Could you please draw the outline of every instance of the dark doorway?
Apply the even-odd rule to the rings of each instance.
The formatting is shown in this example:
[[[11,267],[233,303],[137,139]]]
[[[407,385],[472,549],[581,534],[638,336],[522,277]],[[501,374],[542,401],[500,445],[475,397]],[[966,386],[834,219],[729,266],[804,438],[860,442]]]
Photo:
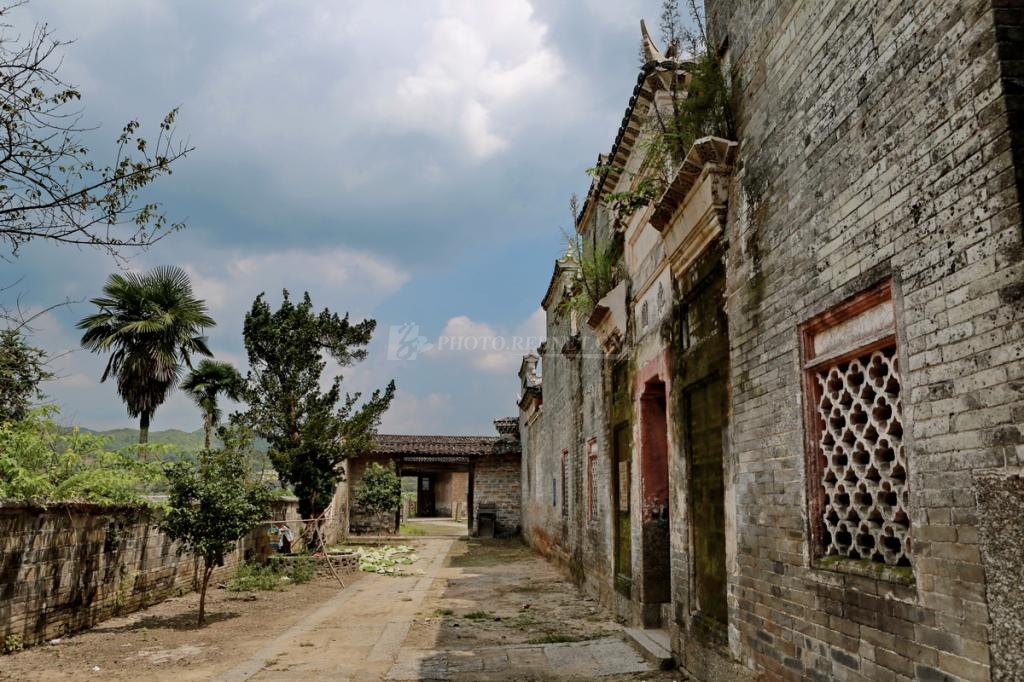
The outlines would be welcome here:
[[[631,410],[631,396],[628,366],[621,362],[612,367],[611,380],[612,447],[611,452],[612,504],[614,529],[614,565],[616,590],[629,597],[632,591],[632,580],[631,486],[631,465],[632,459],[630,414]]]
[[[661,625],[660,605],[670,601],[671,570],[670,559],[670,530],[668,464],[668,430],[666,385],[661,381],[653,380],[645,383],[640,403],[641,442],[640,446],[642,528],[640,600],[644,608],[643,619],[645,626],[656,627]]]
[[[688,291],[683,292],[683,304],[679,309],[680,352],[676,380],[682,387],[680,405],[686,463],[692,563],[692,593],[690,603],[690,615],[697,634],[710,640],[725,641],[728,619],[725,514],[724,434],[728,419],[728,339],[724,303],[725,280],[721,252],[713,248],[695,264]]]
[[[417,516],[422,517],[433,517],[435,514],[435,495],[433,481],[433,477],[422,475],[418,476],[417,489]]]
[[[705,626],[724,626],[727,621],[724,499],[725,495],[722,442],[726,404],[725,384],[719,377],[712,377],[707,381],[688,390],[685,395],[686,429],[689,436],[687,452],[690,460],[690,498],[697,614]]]

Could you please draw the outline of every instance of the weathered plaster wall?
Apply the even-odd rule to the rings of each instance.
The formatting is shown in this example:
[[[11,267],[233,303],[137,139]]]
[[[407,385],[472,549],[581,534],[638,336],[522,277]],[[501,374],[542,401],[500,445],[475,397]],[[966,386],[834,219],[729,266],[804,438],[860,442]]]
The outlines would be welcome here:
[[[730,204],[728,295],[734,418],[731,429],[731,464],[735,472],[738,561],[729,585],[734,654],[769,677],[796,679],[986,679],[997,670],[1011,670],[1004,648],[988,646],[1009,632],[991,616],[986,599],[986,567],[980,542],[976,472],[1021,466],[1024,453],[1019,425],[1024,412],[1024,324],[1021,221],[1013,149],[991,0],[823,2],[709,0],[716,42],[726,38],[735,75],[736,109],[741,146]],[[910,586],[810,568],[797,324],[890,276],[894,282],[909,454],[914,581]],[[1019,14],[1020,2],[996,3]]]
[[[177,546],[159,530],[156,513],[132,508],[102,508],[91,505],[52,505],[45,509],[4,504],[0,509],[0,642],[10,635],[19,635],[27,646],[85,629],[115,614],[128,613],[196,588],[201,565],[189,556],[178,557]],[[265,539],[265,526],[261,526],[226,557],[225,566],[214,571],[214,582],[227,578],[242,559]],[[275,502],[272,520],[297,519],[297,504],[294,498]],[[302,524],[292,523],[297,535]]]

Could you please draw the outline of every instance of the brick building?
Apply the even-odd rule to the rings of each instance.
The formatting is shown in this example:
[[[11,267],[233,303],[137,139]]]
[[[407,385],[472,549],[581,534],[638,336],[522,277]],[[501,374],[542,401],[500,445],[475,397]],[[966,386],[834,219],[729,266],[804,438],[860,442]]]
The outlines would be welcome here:
[[[357,487],[366,468],[376,462],[393,469],[401,476],[408,476],[417,478],[417,515],[424,517],[451,517],[460,505],[467,522],[467,531],[473,536],[478,530],[478,515],[481,505],[493,511],[497,533],[514,533],[520,528],[520,472],[521,458],[516,418],[495,419],[497,436],[378,435],[373,449],[366,456],[347,461],[346,485]],[[371,517],[354,507],[349,512],[351,533],[392,532],[396,522],[395,518]]]
[[[538,549],[567,563],[585,587],[635,625],[663,631],[680,665],[702,679],[1024,680],[1024,439],[1024,241],[1021,210],[1021,28],[1024,6],[1014,0],[822,2],[708,0],[709,33],[731,78],[735,139],[698,139],[656,197],[623,215],[614,198],[637,188],[649,118],[673,96],[668,83],[689,78],[690,65],[660,53],[651,40],[618,136],[591,187],[576,227],[585,245],[617,244],[622,256],[616,284],[588,311],[571,305],[582,275],[574,257],[558,260],[545,297],[548,341],[520,367],[524,537]]]

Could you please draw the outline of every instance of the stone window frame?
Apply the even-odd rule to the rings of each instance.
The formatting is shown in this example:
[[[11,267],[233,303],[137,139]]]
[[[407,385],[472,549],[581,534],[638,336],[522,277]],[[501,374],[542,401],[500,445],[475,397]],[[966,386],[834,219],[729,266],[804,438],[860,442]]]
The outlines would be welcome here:
[[[568,492],[567,488],[568,480],[568,471],[569,449],[563,449],[561,453],[561,518],[568,519],[569,512],[568,505]]]
[[[593,522],[596,518],[596,512],[597,508],[595,500],[595,495],[596,487],[595,480],[597,462],[599,454],[597,444],[599,440],[595,437],[587,440],[587,516],[589,521]]]
[[[849,559],[833,562],[826,558],[824,533],[820,522],[825,506],[825,492],[821,483],[825,468],[820,457],[820,434],[823,427],[818,409],[816,372],[826,366],[848,362],[875,352],[892,348],[898,361],[905,365],[905,356],[898,326],[899,313],[891,279],[886,279],[799,324],[801,375],[801,397],[804,425],[806,480],[810,566],[820,569],[846,571],[893,582],[913,584],[913,568],[895,567],[874,561]],[[891,306],[893,317],[892,324],[870,336],[851,339],[848,343],[819,355],[815,351],[815,340],[820,334],[852,320],[865,313],[885,305]],[[900,400],[906,405],[911,394],[904,377],[900,377]],[[907,542],[912,546],[912,524],[908,529]],[[904,411],[904,434],[908,430]]]

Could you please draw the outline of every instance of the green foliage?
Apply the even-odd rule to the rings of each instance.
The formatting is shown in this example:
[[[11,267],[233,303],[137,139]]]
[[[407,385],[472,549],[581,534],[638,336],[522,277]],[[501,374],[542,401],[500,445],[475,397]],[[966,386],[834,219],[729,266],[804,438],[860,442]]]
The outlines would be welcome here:
[[[20,331],[13,329],[0,330],[0,423],[7,421],[25,419],[34,402],[44,397],[39,387],[40,383],[51,378],[51,373],[46,370],[46,356],[45,352],[28,344]]]
[[[181,387],[202,411],[204,419],[205,449],[210,449],[210,438],[213,427],[218,423],[221,417],[221,411],[218,404],[218,398],[223,395],[232,400],[239,401],[243,387],[243,380],[237,369],[231,363],[203,359],[196,369],[192,370],[182,383]]]
[[[262,294],[255,300],[244,322],[244,339],[251,369],[244,394],[250,409],[244,417],[256,433],[268,440],[270,458],[283,484],[292,486],[299,501],[299,513],[304,518],[316,518],[327,508],[342,477],[341,464],[346,458],[363,454],[372,446],[373,437],[382,415],[394,398],[395,388],[393,380],[385,389],[375,391],[359,408],[360,394],[347,394],[342,400],[340,375],[335,377],[325,392],[320,386],[328,355],[343,368],[363,359],[376,324],[372,319],[354,324],[325,309],[316,315],[308,292],[299,304],[293,303],[285,290],[281,307],[273,312]]]
[[[154,466],[139,462],[132,450],[112,452],[107,450],[104,438],[86,432],[61,428],[52,420],[56,408],[44,407],[33,411],[23,420],[0,424],[0,499],[30,501],[41,504],[71,501],[82,501],[109,505],[119,504],[145,505],[142,493],[160,479],[160,471]]]
[[[140,418],[139,443],[147,443],[150,418],[179,380],[183,366],[191,366],[191,355],[196,354],[210,356],[203,330],[217,324],[208,314],[205,302],[195,298],[187,273],[176,266],[160,266],[144,274],[131,272],[111,274],[103,289],[104,296],[90,300],[100,311],[81,320],[77,326],[85,332],[81,340],[83,347],[95,353],[111,353],[100,381],[112,376],[116,379],[118,393],[125,402],[129,416]]]
[[[701,6],[693,0],[686,0],[692,26],[688,28],[682,19],[677,0],[663,0],[660,20],[666,58],[676,60],[679,68],[653,77],[661,79],[661,90],[668,96],[651,109],[636,149],[644,155],[639,170],[631,174],[631,186],[626,190],[607,194],[605,198],[620,225],[635,212],[661,197],[695,142],[703,137],[714,136],[730,139],[735,138],[735,126],[730,104],[731,94],[730,81],[719,58],[708,44],[704,13]],[[587,170],[592,175],[601,176],[619,168],[607,166]]]
[[[24,649],[24,644],[20,635],[14,634],[9,634],[4,640],[0,653],[7,655],[20,651]]]
[[[97,246],[117,255],[122,248],[148,246],[183,225],[168,223],[157,202],[140,203],[139,194],[159,177],[171,174],[171,165],[193,149],[173,141],[173,131],[177,110],[173,110],[160,122],[156,140],[143,138],[138,120],[128,121],[117,138],[108,165],[96,164],[80,137],[90,127],[81,121],[80,90],[60,80],[61,51],[69,44],[54,39],[46,24],[39,24],[25,36],[8,29],[0,36],[0,125],[4,153],[0,157],[0,240],[13,256],[23,244],[35,240]],[[0,9],[0,17],[5,18],[24,2],[14,2]]]
[[[589,239],[577,233],[564,232],[564,237],[567,243],[569,255],[578,266],[577,284],[572,296],[565,301],[566,308],[588,316],[600,299],[613,289],[621,277],[620,267],[622,254],[622,239],[598,240],[596,235],[591,234]]]
[[[264,591],[276,591],[292,584],[301,584],[311,581],[316,577],[317,567],[317,560],[310,557],[290,557],[286,560],[273,560],[264,566],[256,562],[247,562],[238,567],[235,575],[228,584],[228,590],[239,592]]]
[[[202,560],[204,564],[198,623],[203,624],[206,590],[211,573],[217,565],[223,565],[224,556],[234,549],[239,538],[270,513],[270,493],[263,484],[250,480],[250,473],[243,457],[233,450],[226,449],[204,453],[198,465],[180,461],[168,466],[166,472],[170,485],[165,517],[161,522],[161,528],[171,539],[179,542],[178,553],[188,553]]]
[[[362,475],[360,485],[354,493],[353,500],[357,508],[366,513],[373,515],[396,511],[400,507],[402,493],[401,486],[401,479],[393,470],[375,462],[369,465]]]
[[[234,451],[220,450],[205,454],[198,465],[187,462],[178,462],[168,465],[166,472],[169,483],[169,496],[166,515],[161,524],[165,532],[173,539],[181,543],[179,551],[201,558],[209,565],[220,564],[227,553],[233,550],[238,539],[269,514],[270,493],[265,486],[251,480],[243,460]]]

